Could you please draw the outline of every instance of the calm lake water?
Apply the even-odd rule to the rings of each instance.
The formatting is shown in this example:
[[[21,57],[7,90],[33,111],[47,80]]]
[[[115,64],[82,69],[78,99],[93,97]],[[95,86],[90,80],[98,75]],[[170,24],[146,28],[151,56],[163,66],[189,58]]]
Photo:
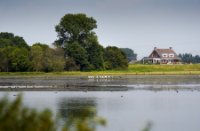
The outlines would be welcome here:
[[[107,122],[107,127],[97,127],[97,131],[141,131],[148,123],[152,123],[152,127],[151,131],[200,131],[200,91],[199,76],[197,76],[195,80],[191,78],[191,82],[189,79],[182,80],[178,82],[173,82],[177,80],[172,79],[171,81],[167,80],[167,79],[160,83],[161,77],[159,81],[147,82],[151,80],[148,80],[143,82],[131,82],[131,78],[126,81],[130,84],[122,83],[127,86],[129,90],[121,91],[53,91],[23,91],[23,102],[25,106],[36,108],[40,110],[47,108],[51,109],[55,115],[58,115],[66,119],[67,115],[65,114],[74,113],[75,117],[79,117],[81,111],[89,107],[94,109],[98,112],[94,114],[106,118]],[[3,97],[7,93],[10,99],[14,99],[19,92],[14,91],[10,92],[6,92],[0,92],[0,97]],[[120,83],[116,82],[116,85],[120,85]],[[60,122],[60,126],[64,123]],[[112,85],[114,82],[112,80]]]

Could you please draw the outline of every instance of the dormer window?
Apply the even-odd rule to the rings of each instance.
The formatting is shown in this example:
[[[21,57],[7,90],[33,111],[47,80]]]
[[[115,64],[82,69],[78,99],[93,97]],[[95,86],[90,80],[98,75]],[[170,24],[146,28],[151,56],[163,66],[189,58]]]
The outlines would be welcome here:
[[[174,57],[174,54],[169,54],[169,57]]]
[[[162,57],[168,57],[168,54],[164,53],[163,55],[162,53]]]

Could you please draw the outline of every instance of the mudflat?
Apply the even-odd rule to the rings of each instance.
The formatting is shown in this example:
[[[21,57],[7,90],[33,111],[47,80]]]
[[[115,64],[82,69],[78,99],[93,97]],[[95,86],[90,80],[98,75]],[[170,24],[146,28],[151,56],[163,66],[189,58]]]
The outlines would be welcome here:
[[[59,91],[125,91],[134,89],[135,90],[143,89],[148,90],[159,90],[176,89],[174,90],[180,89],[199,90],[200,88],[200,75],[134,75],[112,76],[97,75],[93,76],[36,76],[32,77],[22,76],[0,76],[0,90],[3,91]]]

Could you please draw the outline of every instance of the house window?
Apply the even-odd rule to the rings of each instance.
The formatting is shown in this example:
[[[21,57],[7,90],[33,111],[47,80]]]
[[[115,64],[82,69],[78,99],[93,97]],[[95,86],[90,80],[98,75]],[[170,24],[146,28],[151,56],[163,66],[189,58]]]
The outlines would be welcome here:
[[[162,54],[162,57],[168,57],[168,54],[164,53],[166,54]]]
[[[174,57],[174,54],[169,54],[169,57]]]

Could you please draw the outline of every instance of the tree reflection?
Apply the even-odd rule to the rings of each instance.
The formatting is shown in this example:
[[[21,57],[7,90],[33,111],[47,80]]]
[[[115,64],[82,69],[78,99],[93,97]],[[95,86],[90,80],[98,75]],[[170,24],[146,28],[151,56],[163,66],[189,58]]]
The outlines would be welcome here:
[[[67,99],[62,99],[59,104],[59,111],[62,117],[55,120],[52,113],[50,110],[38,111],[35,109],[24,107],[22,103],[22,99],[21,95],[18,95],[13,101],[9,101],[7,97],[1,98],[0,101],[0,131],[60,131],[62,128],[62,131],[95,131],[98,125],[104,126],[106,125],[106,121],[104,118],[97,116],[97,105],[94,99],[83,99],[79,98]],[[152,125],[153,125],[151,121],[149,121],[141,131],[149,131],[152,129]],[[59,123],[61,119],[65,122],[66,122],[63,126],[58,126],[58,122]]]
[[[65,120],[66,124],[63,130],[67,130],[86,131],[94,131],[96,130],[96,126],[99,125],[105,126],[106,124],[106,120],[101,117],[97,116],[97,110],[96,105],[97,105],[94,98],[70,98],[66,99],[62,99],[59,103],[59,112],[64,122]]]

